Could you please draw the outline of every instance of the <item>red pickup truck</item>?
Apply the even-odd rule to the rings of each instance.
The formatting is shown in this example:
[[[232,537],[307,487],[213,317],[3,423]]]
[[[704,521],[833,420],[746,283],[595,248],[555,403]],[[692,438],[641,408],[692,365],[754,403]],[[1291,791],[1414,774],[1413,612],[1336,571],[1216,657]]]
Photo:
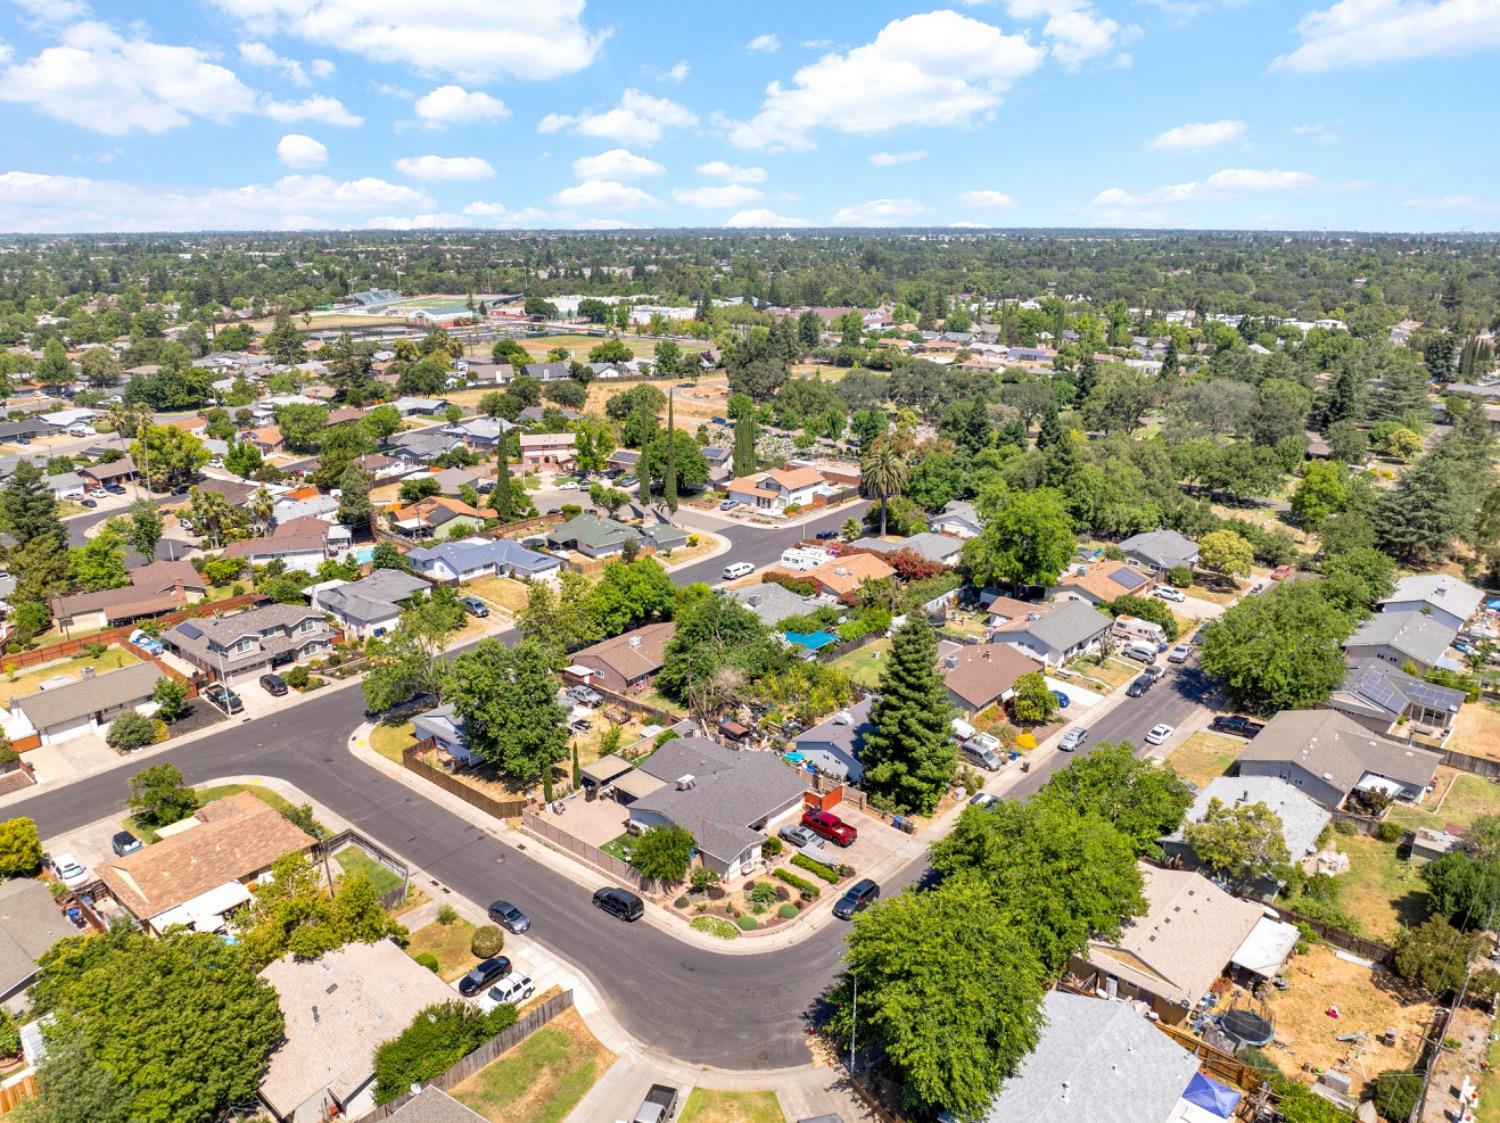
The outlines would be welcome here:
[[[842,847],[848,847],[856,841],[857,833],[855,828],[845,823],[837,816],[825,811],[806,811],[801,818],[802,824],[815,833]]]

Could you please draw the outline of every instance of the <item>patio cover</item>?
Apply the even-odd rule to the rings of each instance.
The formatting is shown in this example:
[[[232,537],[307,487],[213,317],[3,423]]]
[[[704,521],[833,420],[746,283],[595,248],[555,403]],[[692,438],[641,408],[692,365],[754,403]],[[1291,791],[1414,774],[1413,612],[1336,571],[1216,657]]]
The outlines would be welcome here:
[[[613,788],[634,800],[641,798],[660,789],[664,782],[638,769],[633,769],[612,781]]]
[[[252,894],[241,882],[232,880],[221,885],[151,918],[150,923],[153,929],[161,933],[174,924],[188,925],[200,932],[212,932],[222,926],[224,913],[252,899]]]
[[[588,781],[601,786],[632,770],[633,766],[630,762],[615,754],[608,754],[580,769],[581,776]]]
[[[1300,932],[1294,925],[1262,916],[1231,959],[1231,963],[1262,977],[1273,978],[1280,970],[1300,938]]]

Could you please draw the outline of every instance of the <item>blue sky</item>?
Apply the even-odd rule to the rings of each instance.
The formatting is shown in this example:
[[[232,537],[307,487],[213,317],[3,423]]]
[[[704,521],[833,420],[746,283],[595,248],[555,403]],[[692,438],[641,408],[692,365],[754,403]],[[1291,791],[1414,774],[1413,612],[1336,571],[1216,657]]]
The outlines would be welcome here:
[[[1500,45],[1500,0],[955,0],[950,7],[874,2],[672,4],[630,0],[0,0],[0,102],[8,129],[0,161],[0,231],[53,231],[356,227],[893,226],[1150,226],[1400,230],[1500,228],[1496,148],[1486,142]]]

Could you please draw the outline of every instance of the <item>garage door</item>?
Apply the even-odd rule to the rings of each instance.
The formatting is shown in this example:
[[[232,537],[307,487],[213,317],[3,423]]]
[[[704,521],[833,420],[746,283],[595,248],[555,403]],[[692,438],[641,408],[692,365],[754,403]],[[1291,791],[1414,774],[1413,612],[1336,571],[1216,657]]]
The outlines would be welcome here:
[[[43,744],[52,744],[72,739],[86,734],[92,731],[92,719],[88,716],[79,718],[53,725],[41,731]]]

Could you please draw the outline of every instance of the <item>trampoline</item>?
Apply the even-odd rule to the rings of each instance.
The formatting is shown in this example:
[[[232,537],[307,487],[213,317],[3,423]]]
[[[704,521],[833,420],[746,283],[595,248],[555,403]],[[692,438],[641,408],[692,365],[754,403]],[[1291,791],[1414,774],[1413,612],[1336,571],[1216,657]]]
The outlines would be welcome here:
[[[1253,1046],[1264,1046],[1272,1041],[1274,1034],[1272,1023],[1268,1018],[1251,1010],[1236,1006],[1220,1018],[1220,1024],[1225,1033],[1240,1043]]]

